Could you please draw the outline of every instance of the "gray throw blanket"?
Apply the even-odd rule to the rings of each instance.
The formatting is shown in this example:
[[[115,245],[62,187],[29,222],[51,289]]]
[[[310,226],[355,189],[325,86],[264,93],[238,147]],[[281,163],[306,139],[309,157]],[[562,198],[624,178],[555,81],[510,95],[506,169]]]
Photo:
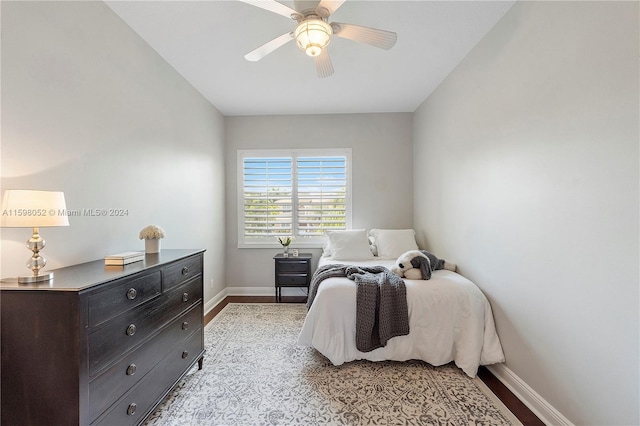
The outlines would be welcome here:
[[[362,352],[368,352],[386,345],[388,340],[394,337],[409,334],[408,308],[406,297],[406,290],[404,282],[399,276],[383,266],[374,266],[326,265],[319,268],[313,276],[310,285],[307,307],[309,309],[313,303],[321,282],[330,277],[346,277],[355,281],[357,287],[356,306],[356,348]]]

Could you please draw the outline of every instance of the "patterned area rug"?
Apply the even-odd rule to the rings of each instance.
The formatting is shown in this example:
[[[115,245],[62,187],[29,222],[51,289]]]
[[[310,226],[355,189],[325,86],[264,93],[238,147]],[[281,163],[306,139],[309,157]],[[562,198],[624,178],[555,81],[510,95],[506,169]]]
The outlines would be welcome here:
[[[399,362],[353,362],[337,367],[312,348],[300,347],[295,344],[306,313],[304,304],[229,304],[206,326],[204,368],[200,371],[193,369],[148,419],[147,425],[177,426],[210,425],[474,425],[520,425],[517,420],[478,378],[472,380],[452,364],[435,368],[421,361]]]

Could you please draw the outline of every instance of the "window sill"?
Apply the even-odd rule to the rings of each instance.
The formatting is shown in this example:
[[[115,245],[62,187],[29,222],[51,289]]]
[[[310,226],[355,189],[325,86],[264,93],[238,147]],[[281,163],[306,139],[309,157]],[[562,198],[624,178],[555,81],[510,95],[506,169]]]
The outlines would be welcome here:
[[[237,244],[239,249],[277,249],[282,250],[283,248],[280,244],[260,243],[252,243],[250,244],[246,243],[241,244]],[[298,249],[322,249],[325,243],[321,242],[316,242],[314,243],[310,242],[305,243],[294,243],[289,246],[289,250]]]

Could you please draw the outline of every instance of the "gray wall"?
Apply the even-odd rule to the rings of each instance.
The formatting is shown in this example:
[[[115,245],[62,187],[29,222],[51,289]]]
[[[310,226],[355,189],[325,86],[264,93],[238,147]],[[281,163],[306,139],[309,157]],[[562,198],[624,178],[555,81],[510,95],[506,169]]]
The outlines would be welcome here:
[[[638,242],[639,149],[638,116],[638,2],[518,2],[415,113],[414,182],[429,182],[428,187],[415,185],[414,218],[422,243],[459,265],[461,273],[475,281],[490,298],[507,361],[507,367],[574,424],[639,425]]]
[[[280,249],[237,248],[237,149],[292,148],[352,148],[353,228],[402,228],[411,227],[413,222],[412,145],[412,113],[379,114],[311,115],[225,117],[226,154],[227,224],[226,240],[228,265],[226,279],[230,294],[274,294],[273,257]],[[320,249],[304,250],[315,254],[314,265],[321,253]]]
[[[163,248],[205,248],[206,284],[205,297],[209,299],[224,288],[224,197],[224,128],[222,115],[101,2],[8,2],[2,1],[2,138],[1,161],[2,189],[36,189],[65,191],[68,209],[121,208],[129,210],[125,217],[71,217],[69,227],[40,229],[48,244],[43,253],[53,268],[99,259],[108,254],[130,250],[144,250],[144,243],[138,239],[138,231],[150,223],[161,225],[168,235],[162,242]],[[1,230],[1,277],[22,275],[29,272],[24,266],[30,254],[23,244],[30,235],[30,229],[6,229]]]

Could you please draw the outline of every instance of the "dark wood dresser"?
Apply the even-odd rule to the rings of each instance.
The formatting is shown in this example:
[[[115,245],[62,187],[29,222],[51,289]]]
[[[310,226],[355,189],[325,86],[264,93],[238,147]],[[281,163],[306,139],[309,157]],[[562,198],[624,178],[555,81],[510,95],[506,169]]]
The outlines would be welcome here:
[[[147,254],[142,261],[123,266],[105,266],[102,260],[54,270],[54,281],[35,284],[18,284],[16,280],[2,280],[0,285],[1,369],[0,419],[3,425],[133,425],[143,422],[180,379],[198,362],[201,369],[204,350],[203,319],[203,250],[164,250],[156,254]]]

